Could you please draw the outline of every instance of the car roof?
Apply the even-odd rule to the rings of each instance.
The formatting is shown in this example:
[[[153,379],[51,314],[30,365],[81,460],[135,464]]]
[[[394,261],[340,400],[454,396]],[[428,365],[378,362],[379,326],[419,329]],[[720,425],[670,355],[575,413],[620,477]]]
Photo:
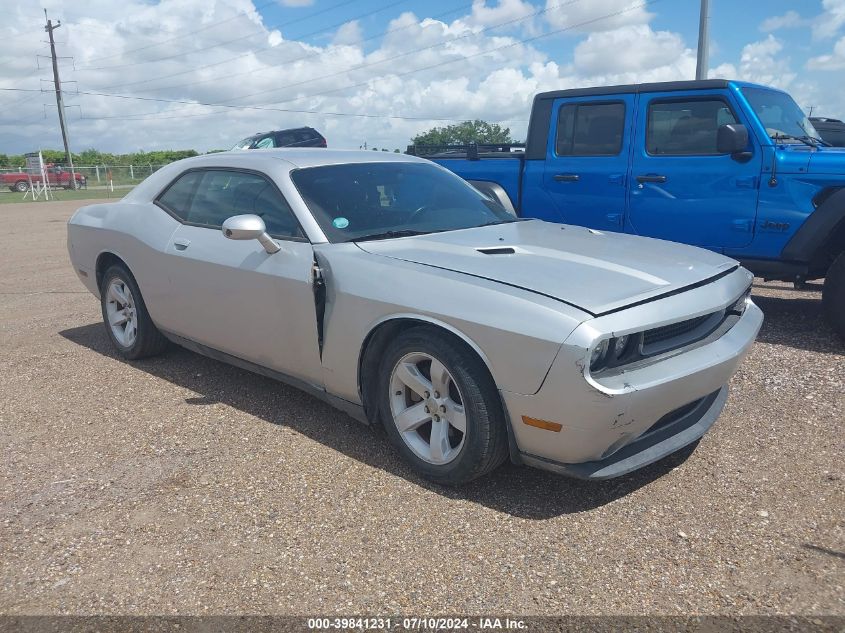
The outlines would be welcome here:
[[[343,164],[386,163],[423,163],[439,169],[443,169],[430,161],[413,156],[391,152],[356,150],[343,150],[320,148],[277,148],[244,151],[240,150],[210,153],[169,163],[148,177],[128,193],[122,200],[131,203],[152,201],[167,184],[184,172],[194,169],[237,169],[252,170],[270,174],[302,168]]]
[[[253,133],[255,134],[248,138],[253,138],[269,134],[276,134],[284,132],[289,132],[306,131],[313,132],[321,136],[320,132],[313,128],[308,126],[300,126],[302,127],[290,128],[286,128]]]
[[[183,169],[208,166],[253,168],[260,163],[267,160],[275,160],[287,162],[292,168],[301,168],[317,166],[354,163],[391,162],[422,162],[430,164],[430,161],[401,153],[364,150],[350,150],[319,148],[270,148],[251,150],[247,152],[237,150],[207,154],[177,161]]]

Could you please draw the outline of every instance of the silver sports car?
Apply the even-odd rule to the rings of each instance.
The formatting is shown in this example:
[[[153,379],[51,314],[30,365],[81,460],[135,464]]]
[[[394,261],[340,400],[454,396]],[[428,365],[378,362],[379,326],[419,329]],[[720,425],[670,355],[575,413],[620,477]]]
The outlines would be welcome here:
[[[205,155],[173,163],[152,175],[119,202],[80,208],[69,221],[68,245],[74,269],[87,288],[100,299],[106,330],[120,356],[130,360],[161,353],[170,341],[200,353],[299,386],[365,422],[382,424],[397,449],[419,474],[438,482],[457,485],[489,472],[507,459],[583,478],[601,479],[621,475],[661,458],[700,438],[716,420],[726,402],[728,382],[757,335],[763,316],[748,296],[752,275],[731,259],[700,249],[662,241],[517,218],[446,169],[414,157],[376,152],[290,149]]]

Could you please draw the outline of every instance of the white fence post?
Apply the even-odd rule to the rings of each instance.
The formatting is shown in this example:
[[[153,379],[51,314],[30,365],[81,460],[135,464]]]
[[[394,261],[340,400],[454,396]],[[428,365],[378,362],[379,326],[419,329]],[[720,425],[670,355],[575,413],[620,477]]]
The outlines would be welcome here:
[[[130,179],[134,179],[134,172],[133,165],[129,164],[130,170]]]
[[[100,182],[100,177],[99,166],[95,166],[96,176],[96,178],[99,185]]]

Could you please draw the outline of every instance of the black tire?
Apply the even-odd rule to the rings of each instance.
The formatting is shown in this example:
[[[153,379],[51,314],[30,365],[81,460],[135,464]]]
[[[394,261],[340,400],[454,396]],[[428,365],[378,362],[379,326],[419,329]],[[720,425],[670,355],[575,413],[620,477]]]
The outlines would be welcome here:
[[[15,182],[13,190],[21,193],[25,193],[29,188],[28,181],[20,180]]]
[[[497,388],[484,363],[468,346],[458,339],[434,327],[420,326],[405,331],[390,343],[384,353],[378,372],[379,412],[388,436],[406,461],[424,478],[443,485],[460,485],[487,474],[504,462],[508,453],[506,422]],[[442,363],[451,376],[460,393],[466,418],[466,430],[459,453],[449,463],[438,465],[430,463],[417,456],[406,443],[395,424],[390,404],[392,371],[399,361],[408,354],[419,352],[432,356]]]
[[[101,303],[101,308],[104,324],[108,335],[119,355],[128,360],[134,360],[157,355],[163,352],[168,345],[168,341],[155,326],[147,310],[138,285],[130,271],[122,264],[112,264],[103,275],[100,287]],[[117,339],[110,325],[107,310],[108,299],[107,295],[109,286],[115,278],[121,280],[129,289],[132,294],[136,320],[136,333],[133,344],[127,346]]]
[[[823,308],[827,321],[840,337],[845,341],[845,251],[840,253],[828,270],[826,276],[823,289],[822,302]]]

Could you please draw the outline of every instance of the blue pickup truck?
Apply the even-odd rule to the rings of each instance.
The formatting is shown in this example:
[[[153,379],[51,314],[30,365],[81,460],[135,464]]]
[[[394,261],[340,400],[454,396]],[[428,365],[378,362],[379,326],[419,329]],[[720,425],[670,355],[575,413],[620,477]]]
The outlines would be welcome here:
[[[810,121],[786,92],[739,81],[702,80],[563,90],[538,94],[534,99],[526,144],[521,148],[510,146],[453,146],[434,149],[410,146],[409,151],[432,159],[467,180],[518,215],[676,241],[711,249],[735,258],[761,278],[796,281],[824,278],[823,303],[826,316],[839,334],[845,338],[845,148],[830,147],[819,138]]]

